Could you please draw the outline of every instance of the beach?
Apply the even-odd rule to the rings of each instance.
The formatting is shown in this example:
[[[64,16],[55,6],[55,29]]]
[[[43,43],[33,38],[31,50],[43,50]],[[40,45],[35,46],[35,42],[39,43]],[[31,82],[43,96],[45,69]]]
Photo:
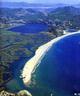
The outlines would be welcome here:
[[[30,84],[32,73],[35,72],[36,69],[39,65],[44,56],[45,56],[46,52],[48,52],[49,49],[53,46],[55,45],[52,45],[61,39],[65,38],[64,37],[78,33],[80,33],[80,31],[76,31],[78,32],[70,33],[69,33],[66,35],[61,36],[56,38],[41,46],[37,49],[34,56],[27,62],[26,63],[24,66],[23,71],[22,69],[22,74],[21,74],[24,84],[26,85]]]

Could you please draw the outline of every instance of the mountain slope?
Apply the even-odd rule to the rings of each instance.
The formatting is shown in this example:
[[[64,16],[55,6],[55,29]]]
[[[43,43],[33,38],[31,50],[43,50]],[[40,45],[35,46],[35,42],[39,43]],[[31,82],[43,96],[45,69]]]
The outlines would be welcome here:
[[[49,18],[54,19],[66,20],[66,19],[70,20],[71,19],[75,16],[79,16],[80,14],[80,8],[76,8],[71,6],[66,6],[68,7],[62,7],[61,9],[61,7],[54,10],[49,13]]]
[[[67,4],[41,4],[37,3],[36,5],[36,3],[32,3],[20,2],[0,2],[1,7],[0,5],[0,7],[5,8],[27,8],[31,7],[36,8],[46,8],[50,7],[55,8],[61,7],[68,6]]]

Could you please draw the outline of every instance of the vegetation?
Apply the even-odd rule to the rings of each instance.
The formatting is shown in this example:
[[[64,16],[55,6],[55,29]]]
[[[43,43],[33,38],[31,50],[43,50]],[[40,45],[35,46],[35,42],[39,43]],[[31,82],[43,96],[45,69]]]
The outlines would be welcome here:
[[[48,16],[49,19],[52,20],[55,25],[59,27],[63,27],[63,29],[71,28],[76,29],[80,29],[80,21],[79,23],[80,15],[80,8],[77,8],[70,6],[66,7],[64,7],[55,9],[55,10],[50,12]]]

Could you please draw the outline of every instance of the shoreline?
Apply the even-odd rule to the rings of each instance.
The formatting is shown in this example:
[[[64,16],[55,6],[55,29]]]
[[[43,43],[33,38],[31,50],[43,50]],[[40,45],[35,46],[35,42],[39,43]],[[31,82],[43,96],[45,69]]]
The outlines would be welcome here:
[[[24,68],[23,68],[21,76],[22,76],[23,82],[25,85],[29,85],[31,80],[32,73],[34,73],[36,69],[39,65],[44,56],[45,56],[46,52],[50,51],[49,50],[53,45],[54,44],[58,41],[64,38],[65,37],[69,36],[70,35],[77,34],[75,33],[80,33],[80,31],[76,31],[78,32],[70,33],[69,33],[66,35],[61,36],[56,38],[41,46],[37,49],[34,56],[27,62],[26,63],[24,66]]]

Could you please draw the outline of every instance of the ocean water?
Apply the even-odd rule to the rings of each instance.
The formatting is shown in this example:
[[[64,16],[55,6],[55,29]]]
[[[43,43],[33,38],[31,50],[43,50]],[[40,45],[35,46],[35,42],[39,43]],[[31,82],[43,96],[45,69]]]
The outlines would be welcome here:
[[[34,83],[35,81],[35,84],[33,84],[34,88],[32,92],[34,95],[32,96],[75,96],[75,93],[79,94],[80,92],[80,33],[76,33],[76,34],[71,35],[64,38],[60,40],[54,44],[53,45],[51,48],[46,54],[42,60],[39,66],[34,73],[32,79]]]
[[[43,23],[38,23],[34,22],[36,23],[28,23],[24,25],[22,25],[8,29],[10,31],[24,33],[38,33],[43,31],[47,31],[48,29],[48,28],[47,24]]]

